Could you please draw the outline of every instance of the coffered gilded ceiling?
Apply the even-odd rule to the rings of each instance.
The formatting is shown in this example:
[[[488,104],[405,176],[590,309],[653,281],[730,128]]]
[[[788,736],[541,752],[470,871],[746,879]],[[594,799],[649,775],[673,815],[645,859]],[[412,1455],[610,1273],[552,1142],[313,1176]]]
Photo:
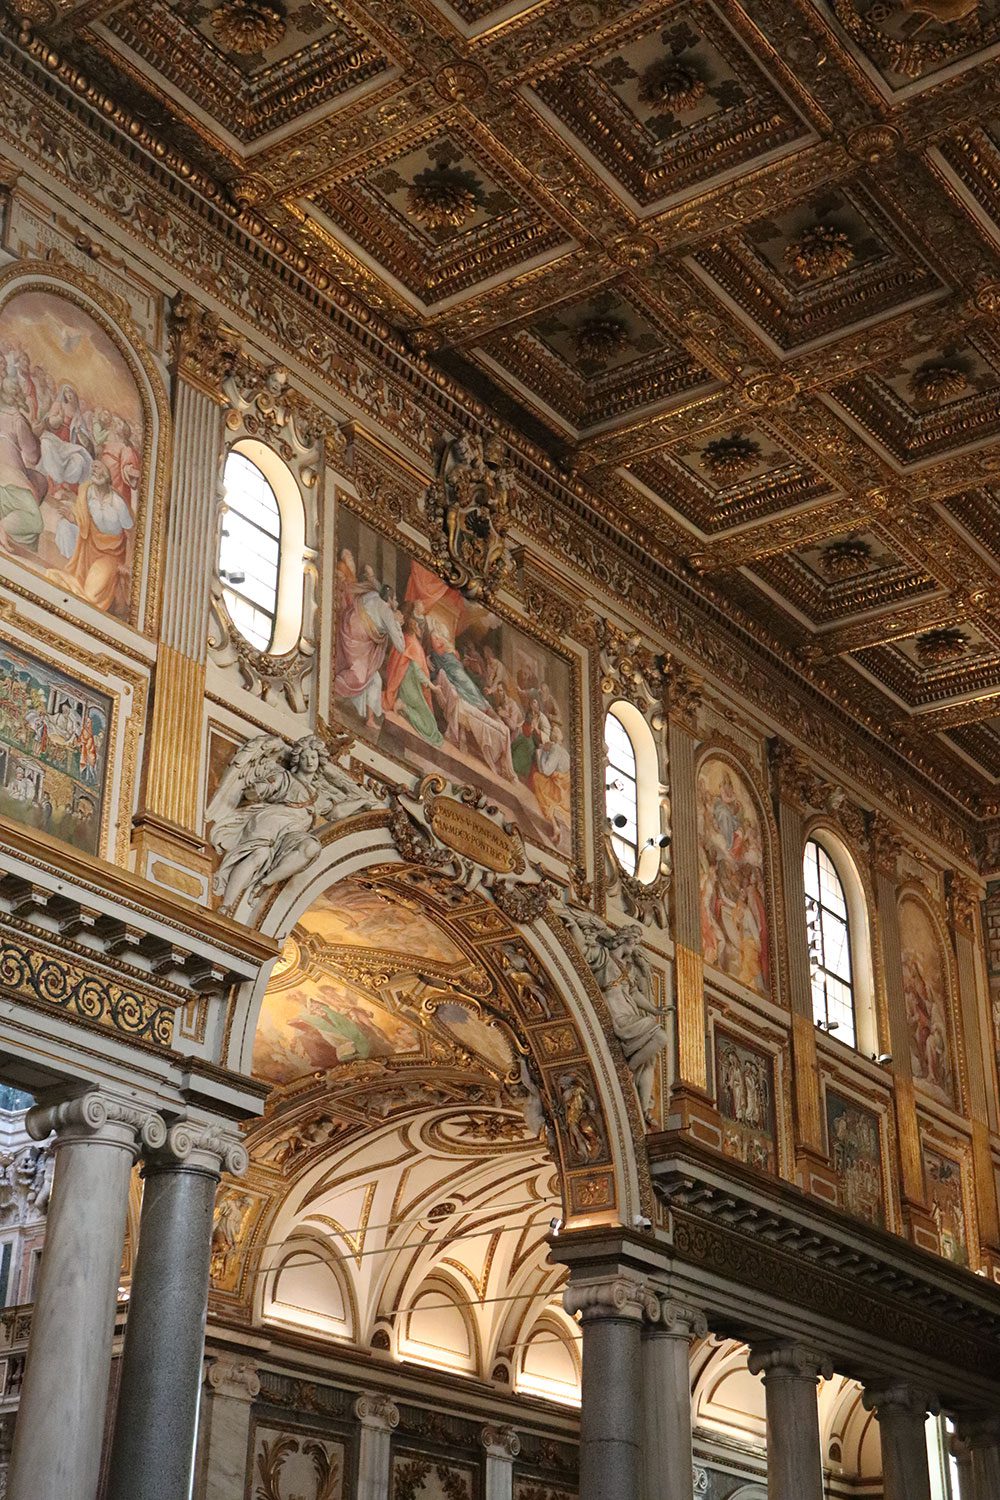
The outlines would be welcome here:
[[[866,725],[889,734],[972,808],[991,812],[1000,776],[1000,585],[995,484],[1000,474],[1000,0],[646,0],[508,0],[130,0],[12,0],[53,54],[97,84],[210,180],[245,230],[389,321],[429,372],[456,380],[533,439],[600,519],[744,625]]]

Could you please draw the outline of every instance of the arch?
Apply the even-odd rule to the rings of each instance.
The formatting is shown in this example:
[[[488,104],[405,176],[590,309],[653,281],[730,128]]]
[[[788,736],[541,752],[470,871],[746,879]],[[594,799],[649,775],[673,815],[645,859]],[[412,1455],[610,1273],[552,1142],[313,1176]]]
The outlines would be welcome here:
[[[613,1032],[604,1001],[582,957],[557,918],[545,916],[529,926],[505,918],[486,895],[474,899],[462,916],[469,930],[485,926],[489,941],[475,939],[476,958],[485,965],[504,1007],[503,1014],[519,1035],[548,1105],[563,1196],[565,1223],[632,1223],[639,1213],[651,1218],[652,1196],[645,1153],[635,1149],[645,1134],[631,1077],[623,1057],[614,1053],[608,1039]],[[326,831],[321,853],[308,868],[271,893],[257,921],[258,930],[282,942],[321,894],[351,876],[394,871],[399,877],[415,869],[405,865],[388,831],[386,813],[362,814]],[[237,1071],[251,1073],[255,1033],[272,965],[236,990],[221,1041],[222,1062]],[[585,1151],[581,1140],[567,1129],[561,1091],[579,1087],[590,1101],[599,1149]],[[538,983],[518,985],[509,978],[513,962]],[[424,870],[414,875],[425,892],[433,892],[432,877]],[[553,1052],[542,1039],[559,1028],[563,1037]],[[443,889],[436,897],[447,910],[453,893]]]
[[[953,957],[945,925],[920,886],[910,882],[898,891],[897,905],[903,997],[909,1030],[911,1065],[914,1080],[945,1104],[961,1108],[962,1086],[958,1030],[955,1001],[957,989]]]
[[[520,1342],[514,1365],[514,1388],[518,1393],[529,1394],[571,1405],[579,1405],[582,1368],[579,1329],[560,1307],[551,1304],[538,1311],[526,1335]]]
[[[783,943],[773,861],[777,838],[766,798],[754,774],[727,742],[717,738],[702,746],[695,767],[696,816],[699,854],[699,904],[705,965],[757,995],[779,1001],[779,968]]]
[[[748,1446],[764,1449],[766,1435],[765,1398],[763,1384],[748,1371],[748,1347],[733,1340],[717,1343],[709,1339],[694,1350],[692,1362],[692,1411],[695,1428],[735,1439]]]
[[[227,451],[225,467],[229,471],[231,458],[236,455],[246,460],[263,476],[275,504],[278,522],[276,576],[270,611],[271,626],[269,639],[263,644],[252,640],[241,629],[227,608],[234,629],[264,654],[276,657],[286,655],[296,648],[301,635],[304,592],[302,566],[306,550],[306,520],[305,509],[297,480],[288,465],[272,447],[256,438],[242,437],[232,444]],[[228,507],[222,506],[218,550],[224,604],[227,594],[234,591],[221,572],[225,539],[225,518]]]
[[[605,718],[606,807],[610,818],[616,811],[630,820],[618,833],[612,825],[610,834],[616,858],[626,874],[647,885],[656,879],[660,864],[658,840],[661,836],[658,757],[651,729],[640,710],[626,699],[616,699],[609,705]],[[626,745],[631,753],[632,784],[628,785],[629,767],[616,762],[615,744]],[[609,728],[619,725],[622,735],[609,738]],[[623,794],[615,795],[614,782],[624,783]],[[612,771],[618,773],[612,781]]]
[[[27,357],[29,368],[19,383],[18,402],[50,413],[35,461],[26,465],[40,476],[29,485],[21,514],[20,539],[1,549],[0,554],[33,576],[39,592],[75,612],[94,612],[147,632],[153,630],[158,606],[157,580],[169,460],[169,408],[162,378],[125,306],[88,277],[67,267],[57,274],[44,263],[21,262],[0,273],[0,341]],[[92,481],[106,498],[102,506],[108,524],[98,527],[88,503]],[[56,515],[55,491],[72,502],[71,515]],[[108,481],[93,470],[103,463]]]
[[[881,1050],[877,1009],[872,937],[873,894],[862,873],[862,866],[840,832],[824,819],[816,818],[807,823],[805,830],[806,845],[813,840],[824,849],[833,864],[845,896],[850,950],[855,1026],[855,1050],[866,1056],[876,1056]]]
[[[296,1233],[284,1244],[278,1258],[262,1280],[262,1321],[323,1333],[348,1341],[356,1337],[358,1322],[355,1292],[341,1258],[329,1242],[316,1234]]]
[[[478,1329],[469,1307],[469,1291],[446,1269],[438,1266],[422,1283],[396,1322],[396,1354],[401,1359],[414,1359],[425,1365],[482,1376],[482,1352]]]

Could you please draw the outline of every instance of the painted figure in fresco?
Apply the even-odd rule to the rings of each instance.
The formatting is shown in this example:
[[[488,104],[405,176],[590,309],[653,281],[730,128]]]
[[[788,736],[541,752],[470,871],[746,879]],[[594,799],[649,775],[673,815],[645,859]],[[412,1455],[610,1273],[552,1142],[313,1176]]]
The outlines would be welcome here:
[[[722,762],[707,762],[699,774],[698,802],[701,928],[705,961],[758,993],[765,993],[769,985],[768,935],[763,867],[763,851],[757,814],[739,792],[732,771]]]
[[[742,1048],[725,1038],[717,1048],[717,1094],[720,1113],[726,1123],[725,1148],[728,1154],[763,1170],[773,1170],[774,1153],[771,1068],[767,1059],[748,1048]]]
[[[656,1059],[668,1040],[652,995],[652,973],[642,950],[642,929],[638,924],[615,929],[592,913],[567,907],[559,908],[559,913],[574,935],[608,1005],[615,1033],[622,1045],[634,1079],[644,1117],[650,1124],[655,1080]]]
[[[408,602],[404,607],[402,618],[403,648],[393,647],[389,657],[382,702],[385,712],[398,711],[428,744],[435,746],[442,744],[444,738],[435,718],[432,684],[432,668],[426,652],[427,628],[425,613],[419,602]]]
[[[959,1265],[968,1265],[969,1260],[960,1164],[935,1152],[925,1152],[931,1212],[939,1235],[940,1254]]]
[[[8,377],[0,381],[0,544],[35,550],[45,522],[38,502],[45,492],[45,483],[37,471],[41,456],[41,446],[24,412],[17,384]]]
[[[369,564],[365,566],[361,580],[345,586],[350,590],[348,601],[342,609],[337,644],[337,671],[334,688],[336,694],[348,700],[369,728],[374,728],[383,715],[383,680],[381,671],[390,647],[402,652],[406,646],[395,594],[389,584],[379,585]]]
[[[882,1178],[878,1124],[867,1111],[828,1099],[828,1113],[832,1162],[839,1181],[845,1211],[877,1225],[883,1221]]]
[[[256,900],[264,890],[299,873],[322,848],[312,829],[323,819],[337,822],[361,810],[378,806],[378,799],[337,765],[319,736],[306,735],[290,748],[277,736],[265,735],[248,742],[236,752],[206,812],[213,844],[222,857],[214,885],[223,898],[223,910],[234,910],[246,893]]]
[[[953,1095],[954,1084],[949,1055],[946,1012],[939,976],[932,977],[916,951],[904,947],[902,954],[903,987],[910,1032],[911,1063],[914,1076],[929,1083],[949,1097]]]
[[[93,462],[87,482],[80,484],[71,519],[64,517],[57,528],[56,542],[62,551],[68,551],[69,560],[66,569],[49,571],[51,580],[106,612],[119,612],[124,607],[130,570],[128,554],[128,534],[134,526],[134,518],[128,504],[113,487],[110,472],[103,460]]]
[[[551,725],[549,740],[539,746],[529,778],[529,783],[535,795],[542,813],[547,820],[553,842],[558,844],[560,840],[560,824],[569,838],[571,815],[570,757],[564,745],[561,725]]]

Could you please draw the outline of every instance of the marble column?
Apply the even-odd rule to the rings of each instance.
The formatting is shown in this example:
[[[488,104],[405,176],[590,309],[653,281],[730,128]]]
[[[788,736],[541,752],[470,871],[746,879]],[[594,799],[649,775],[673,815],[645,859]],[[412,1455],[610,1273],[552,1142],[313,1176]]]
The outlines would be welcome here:
[[[191,1490],[203,1360],[214,1202],[222,1170],[241,1175],[248,1166],[247,1152],[237,1137],[187,1122],[171,1126],[163,1147],[149,1154],[142,1173],[144,1185],[138,1247],[125,1337],[106,1500],[187,1500]]]
[[[206,1372],[204,1397],[201,1410],[197,1456],[197,1477],[196,1492],[200,1500],[229,1500],[244,1493],[247,1477],[252,1402],[260,1391],[260,1382],[256,1363],[252,1359],[222,1354],[209,1364]]]
[[[642,1461],[641,1343],[643,1315],[656,1316],[655,1299],[647,1292],[645,1280],[622,1272],[608,1277],[573,1280],[564,1294],[564,1305],[571,1316],[582,1315],[582,1393],[580,1427],[580,1471],[579,1500],[634,1500],[641,1491]]]
[[[954,1459],[958,1474],[958,1491],[950,1500],[975,1500],[971,1450],[958,1434],[952,1434],[950,1441],[950,1451]]]
[[[388,1500],[390,1484],[391,1436],[400,1419],[399,1409],[390,1398],[380,1394],[363,1393],[354,1404],[354,1411],[361,1428],[360,1435],[356,1500]]]
[[[964,1444],[969,1456],[970,1493],[968,1497],[963,1486],[962,1500],[996,1500],[1000,1495],[1000,1417],[961,1421],[958,1425],[958,1435]]]
[[[938,1409],[929,1396],[902,1383],[892,1383],[887,1385],[866,1387],[863,1396],[864,1409],[874,1412],[879,1424],[882,1454],[884,1500],[931,1500],[929,1462],[925,1427],[928,1413]]]
[[[750,1373],[763,1375],[766,1405],[768,1500],[823,1500],[824,1492],[817,1394],[819,1378],[832,1378],[832,1365],[815,1351],[794,1343],[779,1343],[754,1346],[749,1361]]]
[[[690,1353],[691,1339],[705,1337],[708,1327],[703,1313],[665,1297],[656,1297],[657,1316],[647,1321],[642,1338],[642,1394],[644,1413],[643,1500],[693,1500],[693,1470]]]
[[[95,1090],[55,1105],[35,1107],[27,1116],[26,1126],[33,1139],[42,1140],[54,1132],[55,1169],[46,1234],[7,1488],[7,1500],[94,1500],[99,1478],[119,1278],[122,1264],[130,1173],[141,1142],[153,1147],[165,1141],[166,1127],[158,1115]]]
[[[481,1431],[481,1440],[486,1453],[486,1467],[484,1500],[513,1500],[513,1469],[514,1461],[520,1452],[520,1440],[515,1430],[510,1426],[499,1426],[487,1425]]]

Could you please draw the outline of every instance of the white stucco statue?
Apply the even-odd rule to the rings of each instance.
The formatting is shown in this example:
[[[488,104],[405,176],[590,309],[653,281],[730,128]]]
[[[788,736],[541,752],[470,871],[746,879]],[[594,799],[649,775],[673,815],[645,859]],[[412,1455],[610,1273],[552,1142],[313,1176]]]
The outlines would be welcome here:
[[[206,812],[212,845],[222,856],[215,878],[215,888],[222,897],[222,911],[233,912],[247,893],[255,903],[267,888],[286,880],[303,870],[322,848],[317,835],[323,827],[380,804],[376,796],[353,780],[333,759],[325,742],[317,735],[305,735],[289,747],[279,736],[262,734],[237,750]]]
[[[616,929],[594,914],[566,906],[558,908],[560,915],[573,933],[608,1005],[615,1034],[621,1043],[633,1077],[644,1116],[649,1123],[653,1096],[656,1058],[669,1039],[662,1027],[652,993],[652,972],[642,950],[643,929],[636,924]]]

